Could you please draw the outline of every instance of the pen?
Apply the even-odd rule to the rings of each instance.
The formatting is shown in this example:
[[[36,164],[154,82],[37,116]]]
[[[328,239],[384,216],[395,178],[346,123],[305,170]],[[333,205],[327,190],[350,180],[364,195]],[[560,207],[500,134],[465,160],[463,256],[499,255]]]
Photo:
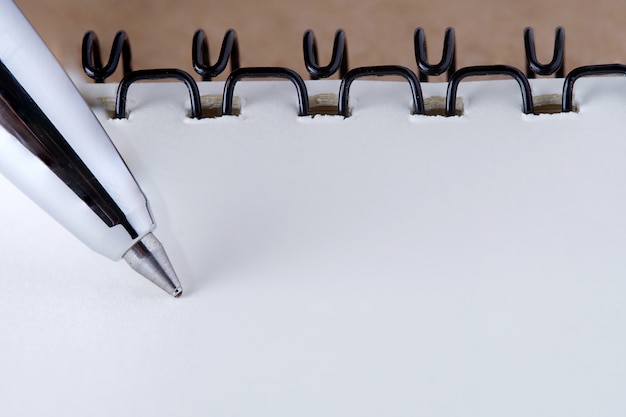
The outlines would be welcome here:
[[[152,217],[147,199],[104,130],[67,75],[16,5],[10,0],[0,0],[0,172],[67,229],[93,250],[113,260],[125,259],[130,266],[162,289],[176,297],[182,295],[182,287],[162,246],[152,233],[156,225]]]

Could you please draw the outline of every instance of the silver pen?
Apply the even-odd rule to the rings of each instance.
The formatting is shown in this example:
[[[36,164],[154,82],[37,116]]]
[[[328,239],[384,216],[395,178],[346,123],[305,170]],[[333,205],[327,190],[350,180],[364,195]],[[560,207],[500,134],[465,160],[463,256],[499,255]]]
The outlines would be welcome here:
[[[106,133],[67,75],[24,16],[11,0],[0,0],[0,172],[60,223],[92,249],[113,260],[124,259],[138,272],[176,298],[182,294],[182,287],[162,246],[152,233],[155,227],[147,199]]]

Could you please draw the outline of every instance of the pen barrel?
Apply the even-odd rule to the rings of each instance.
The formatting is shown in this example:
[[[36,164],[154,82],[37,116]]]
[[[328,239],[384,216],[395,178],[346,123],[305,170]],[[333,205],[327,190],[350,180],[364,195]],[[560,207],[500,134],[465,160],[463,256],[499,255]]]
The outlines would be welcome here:
[[[71,232],[94,250],[112,259],[120,259],[128,249],[155,227],[146,198],[106,133],[67,75],[29,23],[12,1],[0,0],[0,172]]]

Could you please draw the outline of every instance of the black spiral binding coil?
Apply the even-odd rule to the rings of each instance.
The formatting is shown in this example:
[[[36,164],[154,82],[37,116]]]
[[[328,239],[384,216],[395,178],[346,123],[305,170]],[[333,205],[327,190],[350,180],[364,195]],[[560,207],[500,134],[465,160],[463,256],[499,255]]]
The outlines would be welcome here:
[[[520,87],[522,98],[522,109],[525,114],[532,114],[534,111],[531,87],[529,81],[520,70],[514,67],[505,65],[492,65],[488,66],[475,66],[462,68],[454,73],[448,83],[446,99],[446,108],[445,112],[447,117],[454,116],[456,111],[456,96],[459,83],[465,78],[471,76],[479,76],[502,75],[510,76],[517,82]]]
[[[342,81],[339,89],[338,108],[338,114],[344,117],[349,117],[349,93],[352,82],[357,78],[369,76],[401,76],[409,83],[411,90],[413,101],[413,105],[412,114],[425,114],[423,96],[419,80],[413,71],[405,67],[392,65],[394,66],[382,66],[364,67],[356,68],[348,72]]]
[[[222,115],[232,115],[233,99],[235,86],[237,82],[244,78],[285,78],[292,82],[296,88],[297,92],[299,107],[299,116],[305,116],[309,115],[309,101],[307,89],[304,80],[294,71],[288,68],[276,67],[253,67],[251,68],[239,68],[231,73],[225,82],[222,105]]]
[[[575,82],[580,78],[588,76],[595,76],[617,74],[626,75],[626,65],[620,64],[605,64],[603,65],[592,65],[579,67],[573,70],[565,77],[563,89],[562,102],[562,112],[571,112],[573,109],[573,91]]]
[[[82,49],[82,63],[85,74],[98,83],[102,83],[115,72],[121,58],[123,62],[123,73],[125,75],[131,72],[131,52],[128,37],[124,31],[119,31],[115,36],[107,64],[103,66],[101,56],[99,41],[96,35],[93,31],[89,31],[83,36]]]
[[[422,27],[416,30],[414,36],[415,57],[421,79],[409,68],[394,65],[361,67],[348,71],[345,34],[341,29],[336,32],[330,64],[322,67],[318,64],[317,47],[313,32],[309,30],[304,34],[303,47],[305,66],[312,79],[327,78],[339,71],[341,81],[338,93],[337,115],[349,118],[349,95],[352,82],[358,78],[368,76],[401,76],[409,83],[413,101],[412,114],[425,115],[425,102],[420,83],[427,81],[427,76],[436,76],[447,72],[448,82],[445,103],[445,115],[449,117],[457,114],[456,101],[458,86],[465,77],[501,75],[511,77],[519,84],[522,100],[522,111],[526,114],[532,114],[536,111],[529,79],[539,75],[553,75],[562,79],[564,72],[564,29],[558,26],[555,33],[555,46],[552,60],[546,64],[539,63],[536,57],[533,30],[526,27],[524,34],[527,67],[526,74],[513,66],[503,65],[471,66],[456,70],[455,34],[451,27],[446,30],[441,61],[435,65],[427,62],[425,36]],[[114,118],[126,118],[126,100],[130,85],[138,80],[173,78],[180,80],[186,85],[190,95],[191,117],[202,118],[202,105],[197,82],[187,72],[177,69],[160,69],[132,71],[130,61],[131,56],[128,38],[124,32],[118,32],[113,43],[107,64],[102,65],[98,40],[94,32],[84,34],[82,49],[82,62],[85,73],[96,82],[103,82],[114,73],[122,58],[125,76],[118,86]],[[280,67],[259,67],[239,68],[239,48],[234,30],[226,31],[217,63],[210,65],[207,38],[202,30],[198,30],[193,37],[192,60],[196,72],[207,81],[223,72],[230,60],[232,69],[224,84],[222,99],[222,116],[233,115],[234,92],[237,82],[245,78],[286,78],[295,86],[298,100],[298,116],[311,115],[306,84],[300,75],[292,69]],[[570,112],[574,110],[573,92],[576,81],[582,77],[615,74],[626,75],[626,64],[605,64],[578,67],[570,71],[563,80],[561,112]]]
[[[116,101],[114,118],[119,119],[126,118],[126,102],[129,88],[134,82],[142,80],[152,80],[172,78],[177,79],[185,84],[190,94],[191,110],[191,114],[192,118],[198,119],[202,118],[202,114],[201,99],[197,84],[190,74],[180,69],[150,69],[148,70],[139,70],[131,72],[125,76],[119,84],[116,96]]]
[[[448,81],[456,69],[456,57],[455,32],[453,28],[447,28],[444,35],[444,43],[441,60],[436,64],[429,64],[427,57],[427,49],[424,30],[421,27],[416,29],[414,36],[414,48],[415,58],[418,68],[420,81],[424,82],[428,82],[428,76],[437,76],[447,72]]]
[[[217,62],[213,65],[209,65],[210,57],[208,43],[204,30],[199,29],[194,35],[192,45],[192,63],[195,71],[202,76],[203,81],[210,81],[212,77],[216,77],[224,71],[230,59],[231,65],[231,71],[234,71],[240,67],[239,60],[239,48],[236,33],[233,29],[229,29],[226,33],[223,40],[219,56]]]
[[[348,66],[347,45],[344,31],[340,29],[336,31],[334,41],[330,63],[326,66],[322,67],[318,65],[318,51],[316,39],[312,30],[307,30],[304,35],[303,42],[303,51],[305,66],[310,75],[312,80],[323,78],[327,78],[331,76],[339,70],[339,75],[342,79],[348,71]]]
[[[534,33],[532,28],[528,27],[524,30],[524,38],[526,57],[526,74],[528,78],[533,78],[537,75],[549,75],[556,74],[556,78],[563,78],[564,71],[565,30],[561,27],[557,27],[555,34],[555,40],[553,56],[552,60],[546,64],[539,63],[536,56]]]

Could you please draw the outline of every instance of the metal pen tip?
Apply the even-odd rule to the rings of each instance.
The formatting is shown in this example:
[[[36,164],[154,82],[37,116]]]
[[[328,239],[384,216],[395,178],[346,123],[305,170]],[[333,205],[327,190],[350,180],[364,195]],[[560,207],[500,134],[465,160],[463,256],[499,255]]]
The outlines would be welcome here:
[[[162,245],[151,232],[149,233],[127,251],[123,258],[132,268],[169,294],[175,297],[180,297],[183,292],[182,287]]]

